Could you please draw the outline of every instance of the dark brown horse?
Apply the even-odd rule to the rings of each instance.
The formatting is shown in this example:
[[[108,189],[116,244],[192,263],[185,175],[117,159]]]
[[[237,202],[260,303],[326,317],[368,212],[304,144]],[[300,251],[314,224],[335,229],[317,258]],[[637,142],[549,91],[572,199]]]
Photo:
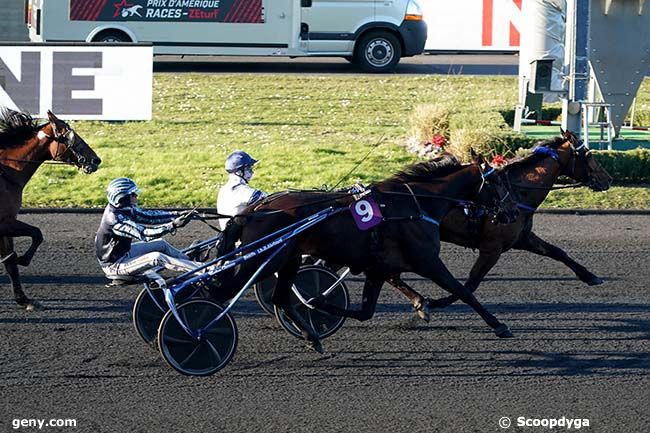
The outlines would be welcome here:
[[[502,169],[521,211],[514,224],[504,225],[495,224],[487,218],[482,219],[476,229],[472,229],[470,221],[460,207],[455,207],[443,218],[441,226],[441,240],[469,248],[478,249],[479,255],[464,286],[473,293],[487,274],[498,261],[502,253],[512,249],[523,250],[554,259],[568,266],[580,280],[590,285],[602,284],[603,280],[569,257],[562,249],[543,240],[532,231],[535,210],[540,206],[557,180],[559,176],[566,176],[596,191],[604,191],[609,188],[612,178],[594,158],[590,151],[570,131],[563,131],[561,136],[539,143],[535,151],[530,156],[511,161]],[[399,288],[416,306],[420,306],[420,316],[428,320],[429,309],[446,307],[460,298],[454,295],[433,301],[426,300],[397,277],[391,277],[389,282]]]
[[[433,281],[471,306],[501,338],[513,335],[506,325],[500,322],[483,307],[469,291],[453,277],[439,257],[440,239],[438,223],[459,200],[473,200],[485,188],[493,189],[494,202],[507,214],[507,220],[513,221],[516,213],[515,203],[507,199],[509,193],[500,179],[501,174],[493,171],[485,174],[478,164],[461,165],[453,159],[446,158],[441,161],[420,163],[386,180],[369,186],[370,196],[379,204],[383,217],[383,222],[371,230],[360,231],[347,208],[356,201],[350,193],[293,192],[276,194],[247,210],[248,214],[234,219],[224,233],[226,241],[237,238],[240,231],[243,246],[330,206],[344,210],[332,216],[285,244],[284,249],[259,276],[261,280],[277,270],[278,279],[273,296],[273,303],[284,311],[303,331],[303,335],[317,351],[321,347],[318,338],[296,313],[289,301],[291,285],[301,263],[301,255],[306,254],[318,257],[330,262],[350,267],[353,273],[364,272],[366,276],[361,310],[344,310],[327,304],[322,300],[315,300],[313,305],[331,314],[353,317],[359,320],[368,320],[373,316],[381,287],[388,277],[404,272],[414,272]],[[223,285],[234,291],[243,284],[261,264],[255,259],[244,263],[229,280],[224,274]]]
[[[17,220],[17,216],[21,207],[23,190],[40,165],[46,161],[57,161],[74,165],[88,173],[96,171],[101,161],[95,153],[81,137],[65,122],[59,119],[53,113],[48,112],[48,122],[39,126],[30,115],[2,108],[0,112],[0,261],[4,264],[12,284],[16,302],[25,309],[32,310],[39,307],[39,303],[28,298],[22,290],[18,266],[28,266],[44,237],[38,228]],[[31,244],[24,254],[18,256],[14,250],[13,237],[31,237]]]

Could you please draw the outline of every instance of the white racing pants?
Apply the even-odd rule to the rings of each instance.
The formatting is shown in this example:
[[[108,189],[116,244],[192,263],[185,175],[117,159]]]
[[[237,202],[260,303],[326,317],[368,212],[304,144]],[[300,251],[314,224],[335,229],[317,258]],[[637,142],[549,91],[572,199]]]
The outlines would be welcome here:
[[[128,253],[117,261],[109,266],[103,268],[104,272],[108,275],[138,276],[143,274],[150,269],[162,267],[177,272],[184,272],[191,271],[199,267],[201,263],[195,262],[189,259],[187,255],[180,251],[164,240],[159,239],[148,242],[137,242],[133,243]]]

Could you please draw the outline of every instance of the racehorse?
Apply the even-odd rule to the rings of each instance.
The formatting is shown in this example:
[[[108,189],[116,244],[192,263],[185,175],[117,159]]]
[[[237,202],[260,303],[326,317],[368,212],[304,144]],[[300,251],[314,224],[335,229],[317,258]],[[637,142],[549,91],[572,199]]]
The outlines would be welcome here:
[[[17,216],[21,207],[23,190],[40,165],[50,160],[77,166],[87,174],[96,171],[101,160],[82,138],[65,122],[57,118],[52,112],[48,111],[48,122],[39,126],[29,114],[2,108],[0,112],[0,262],[4,263],[12,285],[17,304],[27,310],[33,310],[40,307],[39,303],[28,298],[22,290],[18,266],[28,266],[43,239],[41,231],[36,227],[17,220]],[[14,250],[13,237],[31,237],[31,244],[23,255],[18,256]]]
[[[414,272],[433,281],[471,306],[500,337],[512,337],[510,329],[486,310],[467,289],[454,278],[439,257],[440,245],[439,221],[445,216],[451,207],[460,201],[473,199],[488,187],[492,192],[493,202],[507,222],[514,221],[517,209],[501,179],[501,174],[493,169],[485,172],[480,164],[461,165],[455,158],[446,157],[441,160],[416,164],[386,180],[373,184],[360,195],[372,198],[383,215],[381,223],[370,230],[363,231],[358,228],[348,207],[356,204],[354,193],[335,193],[302,191],[278,193],[246,209],[243,215],[235,217],[224,232],[224,244],[230,249],[235,239],[241,237],[242,246],[252,242],[330,206],[338,210],[330,217],[284,244],[257,279],[261,280],[277,270],[278,279],[273,295],[273,303],[284,311],[302,331],[303,336],[316,351],[323,350],[318,337],[296,312],[290,302],[290,288],[300,266],[302,254],[318,257],[326,261],[350,267],[353,273],[364,272],[366,277],[361,310],[348,310],[329,305],[322,299],[314,299],[311,305],[331,314],[350,317],[363,321],[373,316],[381,287],[388,277],[404,272]],[[234,291],[255,272],[264,258],[250,260],[241,265],[229,279],[225,274],[219,293],[212,296],[223,297],[224,287]]]
[[[549,193],[559,176],[566,176],[579,183],[571,186],[587,186],[595,191],[604,191],[608,189],[612,181],[611,177],[595,159],[592,154],[572,132],[561,130],[561,136],[538,143],[531,155],[508,162],[502,170],[521,212],[514,224],[498,225],[487,218],[483,218],[475,229],[461,207],[455,207],[442,219],[441,230],[441,240],[469,248],[478,249],[479,255],[464,286],[473,293],[487,274],[498,261],[502,253],[512,249],[524,250],[559,261],[569,267],[580,280],[590,285],[602,284],[603,280],[572,259],[562,249],[543,240],[532,231],[534,213]],[[435,300],[426,299],[407,285],[398,277],[390,277],[389,282],[398,288],[412,301],[419,315],[427,321],[432,308],[444,308],[460,298],[454,295]]]

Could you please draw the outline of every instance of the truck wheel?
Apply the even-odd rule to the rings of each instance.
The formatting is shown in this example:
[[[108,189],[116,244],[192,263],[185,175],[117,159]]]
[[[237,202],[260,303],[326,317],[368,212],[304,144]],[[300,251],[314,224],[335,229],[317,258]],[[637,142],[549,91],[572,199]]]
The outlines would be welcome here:
[[[399,41],[396,36],[388,32],[380,31],[382,32],[371,32],[360,39],[355,51],[355,58],[357,63],[362,70],[366,72],[377,73],[383,73],[392,71],[400,60],[401,56],[401,46]]]
[[[114,43],[132,42],[131,40],[125,33],[117,31],[105,31],[101,32],[93,38],[93,42]]]

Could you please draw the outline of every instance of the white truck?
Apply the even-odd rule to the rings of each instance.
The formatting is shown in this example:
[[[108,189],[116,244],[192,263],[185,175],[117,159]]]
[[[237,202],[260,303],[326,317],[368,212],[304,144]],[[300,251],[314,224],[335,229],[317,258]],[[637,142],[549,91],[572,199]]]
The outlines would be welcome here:
[[[427,25],[423,19],[422,10],[417,0],[26,0],[26,19],[31,42],[136,42],[153,43],[154,55],[284,56],[291,57],[316,56],[344,57],[367,72],[388,72],[394,69],[401,58],[422,53],[427,37]]]

